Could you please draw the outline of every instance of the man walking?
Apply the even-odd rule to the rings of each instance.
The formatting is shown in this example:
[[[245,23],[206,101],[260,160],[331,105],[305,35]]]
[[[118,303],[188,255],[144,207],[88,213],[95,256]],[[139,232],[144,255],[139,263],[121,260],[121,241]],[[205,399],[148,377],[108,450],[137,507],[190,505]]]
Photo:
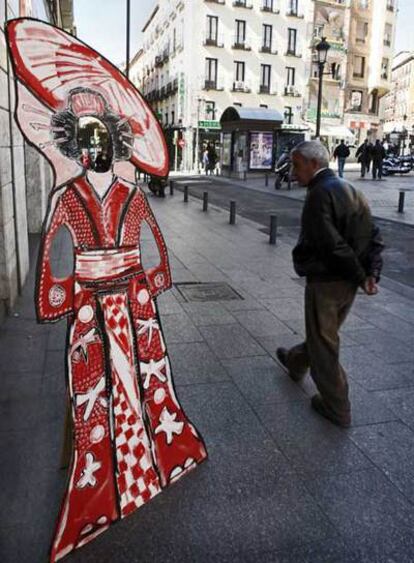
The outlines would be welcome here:
[[[348,158],[350,154],[349,146],[345,145],[345,144],[344,140],[341,140],[340,144],[335,148],[333,156],[337,159],[338,163],[338,175],[342,178],[347,157]]]
[[[277,358],[295,382],[301,382],[309,368],[319,393],[312,398],[312,407],[320,414],[339,426],[348,427],[351,422],[351,412],[346,374],[339,362],[339,330],[350,310],[359,286],[368,295],[376,294],[382,263],[381,255],[383,244],[378,230],[374,224],[366,200],[348,183],[339,179],[329,167],[329,155],[325,147],[318,141],[301,142],[292,152],[293,173],[300,184],[308,187],[302,215],[301,233],[293,254],[294,267],[299,276],[306,276],[305,305],[306,341],[289,350],[282,348],[277,348]]]
[[[383,160],[386,156],[386,152],[381,141],[377,139],[372,151],[372,176],[375,181],[378,174],[378,179],[381,180],[382,178],[382,168]]]
[[[369,142],[368,138],[358,147],[356,154],[358,161],[361,165],[361,178],[364,178],[367,171],[369,173],[373,147],[372,143]]]

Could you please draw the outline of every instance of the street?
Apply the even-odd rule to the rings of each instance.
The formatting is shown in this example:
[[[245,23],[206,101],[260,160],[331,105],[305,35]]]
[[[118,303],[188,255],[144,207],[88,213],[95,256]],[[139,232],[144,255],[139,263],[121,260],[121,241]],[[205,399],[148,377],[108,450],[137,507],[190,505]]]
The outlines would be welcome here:
[[[238,180],[231,180],[215,176],[204,176],[179,176],[175,178],[177,189],[183,190],[184,185],[188,185],[190,194],[201,199],[206,190],[209,194],[209,201],[220,208],[228,209],[230,200],[236,201],[238,214],[257,223],[264,229],[268,230],[271,213],[278,216],[279,236],[294,241],[299,234],[301,211],[305,194],[305,189],[294,186],[292,190],[274,191],[273,176],[269,177],[268,186],[265,186],[265,177],[249,179],[245,182]],[[414,179],[411,175],[403,177],[390,177],[380,182],[373,182],[369,179],[361,181],[357,172],[353,171],[346,176],[367,197],[376,220],[382,232],[386,247],[384,254],[384,276],[414,288]],[[399,216],[397,212],[398,194],[400,189],[407,189],[405,213]],[[413,190],[411,194],[408,190]]]

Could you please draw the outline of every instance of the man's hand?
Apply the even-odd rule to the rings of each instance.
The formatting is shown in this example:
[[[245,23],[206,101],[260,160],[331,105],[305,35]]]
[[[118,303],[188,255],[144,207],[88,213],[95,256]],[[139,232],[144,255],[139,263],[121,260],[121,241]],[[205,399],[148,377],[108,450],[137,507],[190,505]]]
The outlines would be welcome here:
[[[378,292],[378,288],[375,277],[367,277],[361,286],[364,292],[368,295],[376,295]]]

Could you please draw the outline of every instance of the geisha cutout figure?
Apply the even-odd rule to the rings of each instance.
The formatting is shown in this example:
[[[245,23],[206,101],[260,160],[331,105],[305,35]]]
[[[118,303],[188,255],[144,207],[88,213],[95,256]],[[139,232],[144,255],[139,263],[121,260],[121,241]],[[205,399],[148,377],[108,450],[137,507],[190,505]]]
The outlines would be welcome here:
[[[16,119],[26,139],[48,159],[54,169],[55,186],[50,194],[39,256],[36,298],[38,322],[55,322],[67,316],[69,325],[66,354],[68,390],[74,431],[72,456],[68,484],[59,515],[49,558],[53,563],[91,540],[119,519],[127,516],[204,460],[207,454],[202,439],[181,408],[173,388],[170,365],[158,315],[156,297],[172,285],[166,247],[162,235],[144,194],[134,181],[135,167],[159,178],[168,175],[168,161],[165,143],[157,120],[134,86],[108,61],[74,37],[48,24],[32,19],[18,19],[8,22],[7,37],[16,79]],[[79,121],[86,117],[99,121],[108,134],[109,144],[94,171],[79,145]],[[73,241],[75,265],[73,274],[65,279],[55,279],[51,268],[50,253],[53,239],[61,226],[68,228]],[[144,271],[140,257],[140,232],[143,221],[149,225],[159,250],[160,264]]]

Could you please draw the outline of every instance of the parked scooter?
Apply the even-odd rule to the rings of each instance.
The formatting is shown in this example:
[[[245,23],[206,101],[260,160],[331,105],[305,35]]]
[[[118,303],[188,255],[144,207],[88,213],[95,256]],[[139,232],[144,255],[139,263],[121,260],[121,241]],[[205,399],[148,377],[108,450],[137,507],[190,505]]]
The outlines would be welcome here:
[[[407,155],[403,156],[388,156],[383,160],[382,167],[382,171],[384,176],[388,176],[398,174],[407,174],[413,170],[413,160],[411,155]]]
[[[291,164],[290,157],[290,152],[286,151],[282,153],[282,154],[276,164],[275,171],[275,190],[281,189],[283,182],[289,182],[290,168]]]
[[[159,197],[165,197],[165,188],[167,184],[166,180],[162,178],[158,178],[151,176],[148,185],[149,190],[155,195]]]

